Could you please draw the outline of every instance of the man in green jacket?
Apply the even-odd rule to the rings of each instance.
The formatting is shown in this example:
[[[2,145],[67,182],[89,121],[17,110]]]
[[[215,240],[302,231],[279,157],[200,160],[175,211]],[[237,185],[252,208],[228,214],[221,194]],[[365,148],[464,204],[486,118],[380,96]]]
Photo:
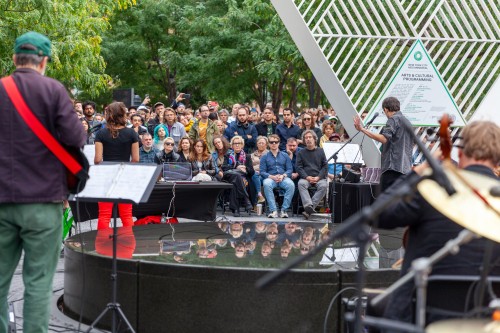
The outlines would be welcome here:
[[[200,139],[204,140],[207,145],[209,152],[211,153],[215,151],[215,148],[213,144],[213,139],[215,136],[220,134],[216,123],[208,118],[210,112],[208,106],[205,104],[200,107],[200,112],[201,118],[198,122],[194,123],[189,132],[189,137],[194,141]]]

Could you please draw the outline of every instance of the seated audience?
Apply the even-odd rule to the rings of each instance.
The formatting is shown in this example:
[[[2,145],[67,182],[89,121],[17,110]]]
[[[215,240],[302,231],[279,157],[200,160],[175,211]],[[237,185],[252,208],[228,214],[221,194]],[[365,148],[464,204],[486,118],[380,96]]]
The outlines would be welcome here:
[[[292,173],[292,165],[291,160],[285,152],[279,150],[279,146],[280,140],[278,135],[273,134],[269,136],[270,151],[261,158],[260,167],[261,175],[263,182],[264,191],[269,207],[270,214],[267,216],[270,218],[277,218],[278,214],[276,204],[274,197],[273,189],[277,187],[285,192],[280,217],[284,218],[288,218],[287,211],[291,204],[295,189],[295,185],[291,179]]]
[[[193,180],[196,181],[211,181],[215,175],[215,169],[213,163],[213,159],[208,151],[207,146],[203,140],[199,139],[194,142],[189,158],[190,163],[191,161]]]
[[[273,120],[274,113],[271,107],[266,107],[263,112],[263,121],[255,125],[258,135],[268,137],[272,134],[276,134],[276,128],[277,124]]]
[[[244,149],[246,153],[250,153],[254,150],[256,145],[257,131],[254,125],[249,122],[249,111],[248,107],[244,106],[240,106],[237,112],[237,120],[229,125],[224,133],[224,135],[227,139],[231,141],[234,136],[240,136],[244,138],[245,144]]]
[[[305,112],[301,114],[302,124],[301,126],[300,137],[302,137],[302,134],[307,130],[312,130],[315,134],[318,139],[317,138],[316,146],[320,145],[319,144],[319,139],[322,135],[322,134],[321,130],[317,127],[316,126],[313,115],[309,112]],[[299,146],[301,147],[305,147],[305,143],[301,139],[299,142]]]
[[[185,136],[186,137],[181,138],[179,142],[178,153],[180,157],[179,158],[179,162],[188,162],[191,149],[191,144],[192,146],[191,140],[189,137]]]
[[[153,145],[153,140],[151,135],[148,131],[142,135],[142,145],[139,149],[139,162],[142,163],[155,163],[155,156],[160,152]]]
[[[325,196],[328,186],[326,178],[327,174],[327,164],[325,155],[323,149],[316,146],[317,136],[313,130],[305,130],[302,136],[302,139],[306,146],[306,148],[301,150],[297,155],[296,169],[300,176],[300,179],[298,185],[299,192],[304,208],[303,216],[308,220],[311,214],[315,213],[315,209],[319,203]],[[311,199],[309,192],[309,187],[315,187],[316,191]]]
[[[294,112],[288,108],[283,109],[283,122],[276,126],[276,133],[280,138],[280,150],[285,150],[287,141],[291,137],[295,138],[299,137],[300,133],[300,128],[293,123],[294,119]]]
[[[168,136],[168,131],[167,127],[163,124],[158,124],[154,129],[154,147],[159,150],[163,150],[163,144],[165,140]]]
[[[229,147],[229,143],[225,137],[221,135],[214,137],[213,142],[214,148],[215,146],[215,151],[211,154],[214,162],[215,174],[215,178],[219,181],[221,181],[223,176],[222,166],[224,162],[226,155],[230,149]]]
[[[222,166],[223,180],[233,184],[233,188],[230,192],[230,199],[229,206],[235,216],[240,216],[239,209],[241,203],[249,213],[253,207],[250,201],[246,187],[248,184],[248,178],[252,177],[254,173],[253,167],[250,156],[247,156],[243,149],[244,145],[244,140],[241,136],[235,135],[231,140],[231,145],[233,150],[228,152],[224,158],[224,162]]]
[[[158,164],[177,162],[179,161],[180,156],[174,150],[174,146],[175,144],[173,138],[169,137],[167,137],[164,141],[164,149],[157,154],[155,158],[155,162]]]
[[[330,138],[335,132],[335,126],[332,121],[327,120],[323,122],[322,127],[322,131],[323,135],[320,139],[320,145],[319,143],[320,148],[323,148],[323,143],[329,141],[331,141]],[[340,137],[339,135],[339,139],[340,141]]]
[[[268,152],[268,140],[266,136],[258,136],[257,139],[257,150],[251,154],[252,162],[255,173],[252,177],[252,182],[256,190],[257,196],[257,203],[264,203],[265,199],[261,192],[262,181],[260,175],[260,161],[262,156]]]

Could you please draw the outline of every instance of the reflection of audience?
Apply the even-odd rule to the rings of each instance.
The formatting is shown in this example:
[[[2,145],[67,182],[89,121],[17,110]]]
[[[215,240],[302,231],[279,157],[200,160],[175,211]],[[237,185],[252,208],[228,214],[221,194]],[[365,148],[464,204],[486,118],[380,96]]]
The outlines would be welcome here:
[[[284,259],[288,258],[289,255],[292,249],[292,247],[289,241],[287,239],[281,246],[280,253],[282,258]]]
[[[273,248],[273,246],[272,242],[266,240],[266,241],[263,242],[261,249],[261,253],[262,257],[267,258],[268,258],[271,256]]]
[[[311,249],[315,247],[315,244],[317,237],[315,233],[316,231],[313,227],[309,226],[305,226],[307,227],[304,227],[302,233],[300,237],[300,248],[301,254],[305,254],[309,252]]]
[[[205,239],[200,239],[197,241],[198,249],[196,253],[199,258],[206,259],[215,258],[218,254],[216,248],[215,250],[215,245],[211,246],[207,246],[207,240]]]

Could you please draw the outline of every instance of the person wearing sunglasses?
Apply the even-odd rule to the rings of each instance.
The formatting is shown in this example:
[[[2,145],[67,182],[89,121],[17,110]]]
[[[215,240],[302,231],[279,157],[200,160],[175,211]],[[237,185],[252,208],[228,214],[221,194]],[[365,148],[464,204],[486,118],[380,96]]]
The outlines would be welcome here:
[[[155,158],[155,162],[158,164],[177,162],[179,161],[180,155],[174,151],[175,142],[173,138],[169,137],[167,137],[164,142],[164,148],[161,152],[157,154]]]
[[[292,173],[292,163],[290,158],[286,152],[279,150],[280,139],[278,135],[274,134],[269,136],[270,151],[261,158],[260,165],[260,174],[263,180],[264,193],[267,201],[270,212],[268,216],[270,218],[278,218],[278,213],[273,191],[275,187],[285,191],[280,217],[284,218],[288,218],[287,210],[290,208],[295,189],[294,183],[291,179]]]
[[[253,209],[247,189],[248,182],[255,173],[250,155],[247,155],[244,150],[244,141],[243,137],[237,135],[232,138],[230,143],[233,150],[228,151],[224,157],[224,161],[221,167],[223,174],[223,181],[234,184],[230,192],[229,206],[232,211],[234,216],[240,216],[239,206],[243,205],[248,213]]]
[[[302,134],[307,130],[313,130],[316,135],[318,139],[319,140],[315,143],[318,147],[320,145],[319,138],[321,138],[323,134],[320,128],[316,127],[314,120],[316,120],[315,119],[312,113],[308,112],[305,112],[301,114],[302,123],[301,126],[300,137],[302,137]],[[304,148],[306,143],[301,141],[303,140],[297,140],[299,141],[299,147]]]

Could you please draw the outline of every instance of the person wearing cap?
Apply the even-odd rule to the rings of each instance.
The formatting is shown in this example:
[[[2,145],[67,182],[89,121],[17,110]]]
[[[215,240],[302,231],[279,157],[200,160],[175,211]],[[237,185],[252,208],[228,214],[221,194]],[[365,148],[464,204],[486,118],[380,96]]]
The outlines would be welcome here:
[[[147,129],[148,127],[148,132],[154,136],[154,131],[156,127],[160,124],[163,124],[164,120],[164,115],[165,107],[163,103],[162,102],[158,102],[154,104],[153,109],[155,112],[156,116],[153,118],[149,118]]]
[[[0,132],[0,205],[0,332],[7,332],[9,323],[7,304],[7,298],[12,277],[15,272],[22,254],[24,253],[22,269],[25,289],[23,311],[23,332],[47,332],[52,295],[52,282],[60,254],[62,234],[63,201],[68,197],[65,167],[32,131],[18,113],[6,93],[4,86],[0,82],[0,109],[2,121],[9,126]],[[28,106],[44,127],[62,144],[69,147],[80,148],[85,144],[86,134],[65,88],[59,81],[43,76],[51,57],[51,41],[45,36],[36,32],[28,32],[16,38],[13,59],[16,69],[11,76]]]
[[[185,104],[181,102],[186,99],[184,97],[185,93],[179,93],[179,94],[173,101],[170,106],[173,109],[178,113],[185,110]]]

